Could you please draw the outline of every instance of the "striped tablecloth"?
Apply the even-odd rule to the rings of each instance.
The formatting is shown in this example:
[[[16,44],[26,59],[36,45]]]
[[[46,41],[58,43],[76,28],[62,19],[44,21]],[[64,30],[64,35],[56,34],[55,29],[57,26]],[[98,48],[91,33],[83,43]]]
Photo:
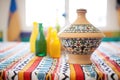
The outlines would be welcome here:
[[[63,56],[59,59],[53,59],[46,56],[47,57],[39,57],[35,56],[32,52],[31,54],[29,48],[29,43],[19,42],[6,42],[4,43],[0,43],[0,80],[120,80],[120,42],[102,42],[101,44],[95,52],[91,55],[91,59],[92,63],[91,65],[85,65],[73,64],[69,64],[66,62],[66,58]]]

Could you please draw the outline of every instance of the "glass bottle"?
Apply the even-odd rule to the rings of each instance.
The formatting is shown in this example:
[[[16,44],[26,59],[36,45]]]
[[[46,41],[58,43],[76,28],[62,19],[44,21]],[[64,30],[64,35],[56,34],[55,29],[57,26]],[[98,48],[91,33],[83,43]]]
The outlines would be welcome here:
[[[58,16],[58,10],[56,10],[56,22],[55,27],[58,33],[60,31],[60,27],[61,27],[59,23]]]
[[[47,49],[46,45],[46,41],[45,36],[43,32],[43,28],[42,23],[39,23],[39,27],[38,34],[36,41],[36,56],[46,56],[46,52],[47,50],[46,47]]]
[[[47,54],[49,57],[50,51],[50,46],[51,34],[52,29],[53,29],[51,25],[48,29],[47,34],[46,40],[47,42]]]
[[[30,38],[30,51],[33,53],[35,53],[35,43],[38,33],[38,23],[37,22],[33,22],[33,28]]]
[[[52,31],[50,45],[50,57],[55,58],[59,58],[61,53],[61,47],[59,38],[58,38],[56,29],[53,29]]]
[[[56,26],[55,26],[57,30],[58,33],[60,30],[60,26],[58,22],[56,22]]]

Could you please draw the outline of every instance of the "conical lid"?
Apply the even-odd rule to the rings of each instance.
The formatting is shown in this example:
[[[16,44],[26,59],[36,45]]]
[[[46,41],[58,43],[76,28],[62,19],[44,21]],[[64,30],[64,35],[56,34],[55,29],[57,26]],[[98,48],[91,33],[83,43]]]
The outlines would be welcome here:
[[[85,15],[87,11],[86,9],[77,9],[77,20],[76,18],[75,23],[74,21],[72,25],[71,23],[71,25],[66,27],[60,32],[58,34],[60,38],[76,38],[83,37],[87,38],[90,37],[88,38],[94,37],[92,38],[96,37],[100,38],[104,37],[104,35],[100,30],[95,27],[86,19]]]

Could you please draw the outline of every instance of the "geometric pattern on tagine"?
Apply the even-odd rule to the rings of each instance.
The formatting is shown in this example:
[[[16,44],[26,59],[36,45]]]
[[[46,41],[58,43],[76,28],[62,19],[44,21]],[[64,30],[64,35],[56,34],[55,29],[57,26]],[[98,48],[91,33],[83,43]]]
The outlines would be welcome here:
[[[83,55],[90,54],[98,47],[101,42],[101,38],[71,38],[67,39],[69,38],[65,38],[63,39],[62,40],[62,44],[64,44],[64,46],[70,54],[79,54]]]
[[[73,25],[69,25],[71,26],[64,30],[64,33],[85,33],[89,32],[92,33],[99,32],[101,31],[96,28],[91,24],[71,24]]]

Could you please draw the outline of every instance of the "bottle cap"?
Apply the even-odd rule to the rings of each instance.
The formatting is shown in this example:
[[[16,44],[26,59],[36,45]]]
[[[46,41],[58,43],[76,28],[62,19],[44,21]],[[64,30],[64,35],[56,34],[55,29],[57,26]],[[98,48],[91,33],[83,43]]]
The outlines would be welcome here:
[[[33,25],[36,26],[37,26],[38,23],[37,22],[33,22]]]
[[[42,23],[39,23],[39,26],[42,26]]]

